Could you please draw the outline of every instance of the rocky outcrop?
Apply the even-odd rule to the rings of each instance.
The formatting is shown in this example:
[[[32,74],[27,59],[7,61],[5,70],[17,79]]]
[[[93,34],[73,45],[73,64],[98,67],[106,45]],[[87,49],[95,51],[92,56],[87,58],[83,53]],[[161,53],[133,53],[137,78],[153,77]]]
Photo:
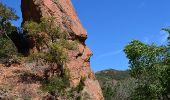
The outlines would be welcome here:
[[[32,67],[31,68],[32,64],[31,66],[26,66],[23,64],[12,64],[9,66],[4,65],[6,64],[0,64],[0,97],[1,100],[12,100],[16,99],[19,100],[23,100],[33,98],[33,100],[42,100],[44,95],[46,95],[45,93],[41,92],[39,88],[40,88],[41,84],[40,83],[41,79],[34,73],[32,69],[36,69]]]
[[[84,80],[85,88],[85,89],[90,96],[93,100],[103,100],[101,89],[98,82],[95,77],[94,74],[90,68],[90,64],[89,60],[92,54],[88,47],[85,45],[85,41],[87,37],[87,35],[86,31],[81,24],[79,19],[76,14],[71,2],[71,0],[22,0],[21,6],[23,17],[23,23],[26,21],[33,21],[40,22],[40,18],[43,17],[53,17],[56,25],[62,28],[62,30],[63,30],[69,33],[69,37],[68,40],[73,41],[78,40],[77,49],[75,50],[70,50],[68,53],[69,60],[68,61],[66,65],[70,72],[71,78],[72,79],[70,79],[73,86],[75,86],[79,84],[81,78],[86,79]]]

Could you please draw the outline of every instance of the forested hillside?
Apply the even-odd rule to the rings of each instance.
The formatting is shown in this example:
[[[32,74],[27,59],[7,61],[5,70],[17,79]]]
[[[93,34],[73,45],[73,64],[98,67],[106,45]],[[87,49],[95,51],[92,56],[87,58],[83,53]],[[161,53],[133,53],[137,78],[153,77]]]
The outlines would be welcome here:
[[[100,71],[95,74],[101,86],[103,94],[105,98],[105,100],[124,100],[128,99],[135,86],[135,80],[130,77],[129,71],[122,71],[111,69],[106,70]]]

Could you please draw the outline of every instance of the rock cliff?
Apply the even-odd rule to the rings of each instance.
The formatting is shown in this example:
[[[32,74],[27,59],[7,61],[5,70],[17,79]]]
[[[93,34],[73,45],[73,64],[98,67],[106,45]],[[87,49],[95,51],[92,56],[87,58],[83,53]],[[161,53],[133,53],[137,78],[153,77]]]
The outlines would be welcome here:
[[[75,86],[79,84],[81,78],[84,78],[85,89],[90,96],[93,100],[103,100],[101,89],[98,82],[95,77],[93,72],[90,68],[90,64],[89,60],[92,54],[92,53],[89,49],[85,44],[85,41],[87,37],[87,35],[86,31],[81,24],[80,20],[79,19],[76,14],[71,2],[71,0],[21,0],[21,7],[23,18],[23,23],[26,21],[33,21],[40,22],[40,18],[43,17],[53,17],[56,25],[60,27],[61,27],[61,29],[69,33],[69,37],[68,40],[71,41],[78,41],[77,48],[76,50],[70,50],[68,53],[69,57],[68,55],[69,60],[66,65],[70,72],[71,80],[70,78],[72,86]]]

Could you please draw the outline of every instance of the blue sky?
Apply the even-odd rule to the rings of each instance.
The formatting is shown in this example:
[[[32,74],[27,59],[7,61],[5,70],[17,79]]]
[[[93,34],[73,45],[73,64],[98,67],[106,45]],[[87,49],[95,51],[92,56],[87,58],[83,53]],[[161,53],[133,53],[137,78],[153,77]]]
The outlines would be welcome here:
[[[124,46],[133,39],[137,39],[149,44],[153,42],[159,45],[166,43],[166,39],[167,35],[166,32],[161,31],[161,28],[168,27],[170,24],[170,14],[169,12],[170,8],[169,3],[170,5],[170,0],[72,0],[77,13],[83,25],[88,33],[88,38],[86,43],[93,53],[91,60],[91,67],[95,72],[101,70],[111,68],[115,69],[122,70],[128,69],[128,60],[123,52]],[[21,16],[20,7],[20,0],[0,0],[0,1],[5,3],[10,6],[16,9],[18,15]],[[22,19],[21,18],[18,22],[14,22],[15,25],[19,26]]]

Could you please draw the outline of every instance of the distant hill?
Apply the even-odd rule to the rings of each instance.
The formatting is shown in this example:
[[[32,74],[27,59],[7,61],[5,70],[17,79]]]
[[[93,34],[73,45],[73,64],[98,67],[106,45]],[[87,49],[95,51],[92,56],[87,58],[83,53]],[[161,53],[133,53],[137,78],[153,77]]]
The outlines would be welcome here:
[[[115,70],[113,69],[110,69],[106,70],[100,71],[95,74],[97,79],[99,82],[102,89],[103,95],[105,99],[106,100],[128,100],[128,99],[130,95],[133,91],[136,85],[135,80],[136,79],[131,78],[129,73],[130,72],[126,70],[126,71]]]
[[[116,70],[112,69],[106,69],[108,70],[103,70],[95,73],[96,77],[98,80],[100,84],[101,85],[102,85],[106,83],[110,83],[114,85],[115,84],[119,81],[125,80],[130,78],[129,72],[127,70],[125,71]]]

